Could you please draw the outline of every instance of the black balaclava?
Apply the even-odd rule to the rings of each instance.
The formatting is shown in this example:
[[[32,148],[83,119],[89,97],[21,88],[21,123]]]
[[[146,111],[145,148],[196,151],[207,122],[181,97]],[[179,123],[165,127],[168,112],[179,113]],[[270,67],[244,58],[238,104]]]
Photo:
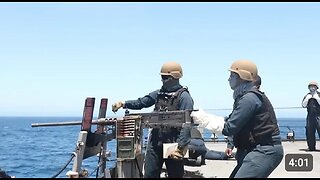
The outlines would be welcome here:
[[[162,88],[160,89],[167,91],[173,90],[172,88],[179,84],[179,79],[176,79],[169,75],[162,75],[162,79],[161,80],[163,84]]]

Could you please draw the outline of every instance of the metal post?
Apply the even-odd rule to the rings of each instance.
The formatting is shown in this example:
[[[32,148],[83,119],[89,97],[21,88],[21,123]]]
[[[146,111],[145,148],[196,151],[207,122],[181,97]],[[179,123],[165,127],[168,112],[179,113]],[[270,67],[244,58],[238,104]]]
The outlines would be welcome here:
[[[88,132],[86,131],[81,131],[79,134],[76,150],[76,156],[73,165],[72,171],[68,171],[66,175],[71,178],[79,178],[79,172],[81,171],[81,167],[83,159],[83,157],[85,149],[86,141]]]
[[[101,148],[102,150],[100,154],[101,161],[102,163],[101,168],[98,168],[97,173],[103,174],[104,178],[105,177],[110,175],[106,174],[106,163],[107,159],[106,154],[107,143],[105,142],[104,141],[101,145]],[[108,99],[106,98],[102,98],[101,101],[100,106],[98,119],[106,118],[106,114],[107,108]],[[98,124],[97,127],[96,133],[102,134],[100,133],[105,133],[105,129],[104,131],[105,126],[103,125]]]
[[[80,175],[81,167],[85,151],[86,144],[88,132],[92,131],[91,130],[91,126],[93,115],[94,106],[95,98],[88,98],[85,100],[85,104],[83,113],[83,117],[81,126],[81,130],[79,134],[78,141],[76,147],[76,156],[73,165],[72,171],[67,172],[67,176],[68,176],[71,178],[80,177]]]

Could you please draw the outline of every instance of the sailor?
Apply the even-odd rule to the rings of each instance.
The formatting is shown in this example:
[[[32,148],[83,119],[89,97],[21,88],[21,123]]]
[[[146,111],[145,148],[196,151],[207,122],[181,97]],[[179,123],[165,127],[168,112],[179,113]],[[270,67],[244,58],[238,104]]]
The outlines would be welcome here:
[[[303,108],[307,108],[307,114],[305,130],[306,128],[306,134],[308,149],[310,151],[315,151],[316,149],[316,138],[315,133],[317,129],[317,131],[320,139],[320,94],[317,90],[319,87],[317,82],[315,81],[311,81],[308,85],[309,93],[307,93],[304,97],[302,101],[302,106]]]
[[[230,69],[230,76],[228,79],[230,87],[233,91],[234,104],[231,114],[226,118],[207,113],[202,110],[192,112],[191,115],[195,122],[217,134],[221,134],[228,136],[232,136],[234,145],[237,149],[236,154],[237,165],[230,175],[230,178],[267,178],[280,163],[284,155],[283,147],[281,143],[280,131],[277,123],[277,119],[272,105],[264,93],[257,89],[255,85],[252,82],[256,80],[258,73],[257,67],[252,61],[246,60],[238,60],[233,62]]]
[[[160,178],[163,163],[165,163],[168,175],[168,177],[182,178],[184,173],[184,163],[183,158],[187,151],[187,146],[190,141],[190,127],[185,127],[181,128],[153,128],[150,133],[149,140],[146,153],[144,169],[144,178]],[[176,62],[167,62],[162,65],[160,73],[163,85],[160,89],[156,90],[143,97],[134,100],[120,101],[112,105],[112,111],[115,112],[120,108],[124,108],[138,110],[150,107],[154,105],[154,111],[163,111],[186,110],[193,110],[194,102],[187,88],[179,84],[179,80],[183,75],[182,66]],[[174,152],[171,154],[169,159],[163,159],[163,143],[176,143],[177,141],[178,145]]]

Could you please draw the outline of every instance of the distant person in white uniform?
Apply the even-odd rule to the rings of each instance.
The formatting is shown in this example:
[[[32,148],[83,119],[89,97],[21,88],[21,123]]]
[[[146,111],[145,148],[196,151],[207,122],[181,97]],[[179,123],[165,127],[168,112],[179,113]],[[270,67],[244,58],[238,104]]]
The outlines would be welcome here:
[[[320,93],[316,90],[320,87],[316,81],[311,81],[308,85],[309,93],[307,93],[304,97],[302,101],[302,106],[303,108],[307,108],[307,114],[305,130],[306,128],[306,134],[308,150],[311,151],[315,151],[316,149],[316,137],[315,135],[316,129],[320,138]]]

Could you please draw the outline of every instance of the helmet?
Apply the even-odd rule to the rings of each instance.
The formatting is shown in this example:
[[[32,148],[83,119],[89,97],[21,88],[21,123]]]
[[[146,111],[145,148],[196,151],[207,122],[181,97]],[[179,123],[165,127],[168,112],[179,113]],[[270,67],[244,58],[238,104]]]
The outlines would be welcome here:
[[[240,77],[241,79],[249,81],[254,81],[257,77],[258,71],[256,65],[252,62],[248,60],[238,60],[234,62],[233,63],[228,71],[231,71],[237,73]]]
[[[167,62],[166,64],[165,62],[161,68],[161,70],[160,74],[163,75],[169,75],[173,77],[174,79],[178,79],[182,77],[183,74],[181,65],[175,62]]]
[[[318,90],[319,87],[317,82],[315,81],[311,81],[308,86],[308,87],[312,85],[316,86]]]

